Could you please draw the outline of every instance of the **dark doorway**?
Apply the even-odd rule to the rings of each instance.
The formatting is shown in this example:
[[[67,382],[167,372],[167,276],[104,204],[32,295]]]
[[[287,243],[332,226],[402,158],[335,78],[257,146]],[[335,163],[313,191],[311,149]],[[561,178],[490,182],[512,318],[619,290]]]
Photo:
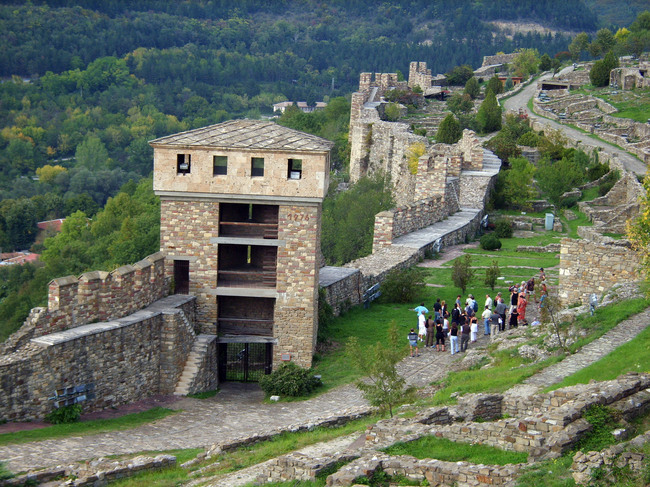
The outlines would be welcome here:
[[[219,343],[219,368],[218,373],[220,382],[226,381],[257,382],[261,376],[270,373],[272,368],[272,343]]]
[[[174,294],[189,294],[189,261],[181,260],[174,260]]]

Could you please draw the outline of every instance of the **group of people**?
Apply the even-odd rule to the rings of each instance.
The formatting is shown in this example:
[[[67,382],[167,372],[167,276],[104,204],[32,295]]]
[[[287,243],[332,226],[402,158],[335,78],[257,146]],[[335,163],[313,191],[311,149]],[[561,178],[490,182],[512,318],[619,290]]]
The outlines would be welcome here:
[[[429,311],[423,303],[412,309],[417,313],[418,323],[417,331],[412,327],[407,337],[410,345],[411,357],[419,356],[419,342],[423,342],[424,348],[434,348],[434,338],[436,351],[446,351],[446,341],[448,337],[452,355],[467,350],[469,343],[476,342],[478,331],[478,304],[473,295],[469,294],[463,305],[459,294],[450,312],[445,301],[437,300],[433,307],[433,315],[429,315]],[[546,277],[544,269],[540,267],[540,299],[535,294],[535,277],[509,288],[510,297],[508,306],[500,291],[494,299],[487,293],[481,318],[484,325],[484,335],[494,337],[501,331],[505,331],[507,326],[514,329],[520,325],[527,325],[526,312],[529,301],[533,298],[542,308],[547,295]]]

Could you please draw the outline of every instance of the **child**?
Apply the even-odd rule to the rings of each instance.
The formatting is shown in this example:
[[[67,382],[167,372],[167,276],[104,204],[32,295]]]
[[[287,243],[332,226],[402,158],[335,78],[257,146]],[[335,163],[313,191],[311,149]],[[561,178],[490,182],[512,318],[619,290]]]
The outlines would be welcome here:
[[[418,349],[418,335],[412,327],[407,337],[409,342],[410,348],[410,356],[414,358],[414,348],[415,350],[415,356],[419,356]]]

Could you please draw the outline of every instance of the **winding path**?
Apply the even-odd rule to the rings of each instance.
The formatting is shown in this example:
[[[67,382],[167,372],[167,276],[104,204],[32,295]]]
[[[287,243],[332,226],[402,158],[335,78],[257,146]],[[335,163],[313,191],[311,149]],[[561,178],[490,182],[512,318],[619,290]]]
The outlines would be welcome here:
[[[554,129],[562,131],[573,140],[580,140],[584,146],[592,148],[599,147],[609,154],[615,154],[623,164],[627,170],[631,171],[639,175],[645,175],[647,169],[644,163],[637,158],[622,150],[606,142],[590,137],[583,132],[540,116],[530,111],[527,105],[528,101],[535,96],[537,89],[537,82],[533,82],[524,88],[517,94],[503,101],[503,107],[507,110],[517,111],[521,109],[525,110],[529,117],[547,125]],[[570,71],[574,68],[568,67],[558,74],[562,74]],[[550,74],[541,76],[540,80],[551,78]]]

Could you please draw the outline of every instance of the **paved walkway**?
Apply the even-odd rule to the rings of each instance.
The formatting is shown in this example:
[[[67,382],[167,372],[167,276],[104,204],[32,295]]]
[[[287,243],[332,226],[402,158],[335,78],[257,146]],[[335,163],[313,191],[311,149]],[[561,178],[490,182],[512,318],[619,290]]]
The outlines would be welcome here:
[[[262,403],[263,393],[256,384],[224,383],[221,392],[214,397],[203,400],[184,398],[173,404],[173,409],[179,409],[183,411],[150,424],[125,431],[29,443],[22,445],[11,445],[0,447],[0,459],[6,462],[11,471],[18,472],[30,469],[71,463],[85,459],[155,450],[163,450],[204,447],[222,443],[229,443],[256,435],[263,435],[293,430],[343,415],[365,412],[371,409],[354,385],[342,386],[307,401],[269,404]],[[400,370],[410,384],[423,387],[444,377],[453,361],[461,358],[463,354],[453,355],[424,348],[419,357],[405,359],[400,365]],[[485,345],[486,341],[481,335],[479,342],[470,348]]]
[[[622,322],[603,336],[583,347],[578,353],[569,356],[560,362],[546,368],[535,375],[525,380],[526,384],[544,387],[557,383],[581,369],[601,359],[618,347],[632,340],[650,324],[650,309],[647,309]]]

